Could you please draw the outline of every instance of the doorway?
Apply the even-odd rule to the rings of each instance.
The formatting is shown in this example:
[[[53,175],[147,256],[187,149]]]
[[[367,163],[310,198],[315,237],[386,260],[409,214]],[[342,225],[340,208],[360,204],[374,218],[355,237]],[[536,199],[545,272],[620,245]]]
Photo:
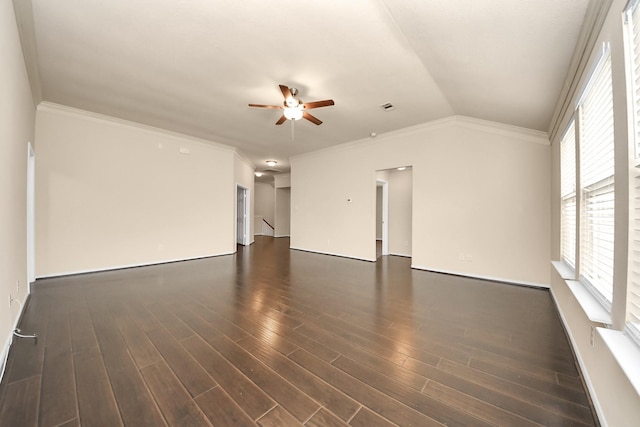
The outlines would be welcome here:
[[[242,245],[249,245],[250,243],[249,239],[250,233],[249,210],[250,212],[249,205],[250,201],[249,197],[249,189],[238,184],[237,187],[237,204],[236,217],[237,221],[236,234],[236,243]]]
[[[275,193],[275,237],[290,237],[290,187],[283,187],[281,188],[276,188]]]
[[[376,171],[376,258],[387,255],[412,257],[412,227],[413,181],[412,166],[389,169]]]
[[[381,179],[377,179],[376,182],[376,258],[387,255],[389,254],[388,241],[388,181]]]

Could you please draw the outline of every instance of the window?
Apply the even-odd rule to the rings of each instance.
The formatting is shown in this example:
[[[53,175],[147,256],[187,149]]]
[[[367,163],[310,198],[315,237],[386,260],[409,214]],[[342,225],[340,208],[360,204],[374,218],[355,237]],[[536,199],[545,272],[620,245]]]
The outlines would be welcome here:
[[[626,12],[627,36],[627,55],[629,76],[628,81],[628,88],[629,104],[632,116],[630,127],[632,131],[629,139],[630,152],[634,154],[632,162],[634,167],[630,169],[629,202],[630,221],[629,234],[629,275],[627,287],[627,297],[626,318],[629,323],[627,328],[640,343],[640,71],[637,67],[640,67],[640,8],[637,1],[630,4]]]
[[[575,134],[575,121],[572,120],[561,141],[560,155],[561,159],[561,252],[562,260],[575,269],[576,261],[576,217],[577,213],[576,206],[576,157]]]
[[[580,267],[580,280],[587,284],[601,302],[610,309],[612,299],[613,283],[614,239],[614,140],[611,59],[607,52],[593,74],[579,108],[579,128],[581,204]]]

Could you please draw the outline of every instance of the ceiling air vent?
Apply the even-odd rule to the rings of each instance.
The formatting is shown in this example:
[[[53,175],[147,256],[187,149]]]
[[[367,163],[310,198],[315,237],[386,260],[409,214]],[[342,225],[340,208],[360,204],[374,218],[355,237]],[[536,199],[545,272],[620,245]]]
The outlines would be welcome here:
[[[266,169],[262,172],[270,174],[276,174],[280,173],[280,171],[273,169]]]
[[[390,103],[386,103],[379,106],[385,111],[390,111],[395,109],[395,107]]]

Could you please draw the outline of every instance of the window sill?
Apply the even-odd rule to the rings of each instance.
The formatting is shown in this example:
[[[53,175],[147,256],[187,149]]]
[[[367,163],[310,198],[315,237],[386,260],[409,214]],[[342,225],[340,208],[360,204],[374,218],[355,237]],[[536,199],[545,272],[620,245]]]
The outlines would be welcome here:
[[[574,271],[562,261],[552,261],[552,264],[560,276],[565,282],[575,298],[590,321],[595,323],[599,323],[603,325],[611,325],[612,322],[610,313],[603,306],[582,283],[576,280]]]
[[[575,280],[575,271],[564,262],[562,261],[551,261],[552,264],[558,273],[563,279],[568,280]]]
[[[628,336],[622,332],[604,328],[596,328],[600,336],[605,343],[634,388],[637,394],[640,396],[640,366],[638,362],[640,359],[640,347]]]
[[[564,280],[590,321],[600,323],[606,325],[612,325],[611,315],[581,282],[574,280]]]

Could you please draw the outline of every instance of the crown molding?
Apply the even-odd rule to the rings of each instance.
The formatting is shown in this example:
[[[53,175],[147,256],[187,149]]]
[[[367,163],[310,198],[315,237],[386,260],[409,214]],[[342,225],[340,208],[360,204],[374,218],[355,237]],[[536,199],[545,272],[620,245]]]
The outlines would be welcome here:
[[[195,137],[164,129],[106,115],[46,101],[44,101],[37,105],[37,111],[47,112],[65,115],[71,117],[86,119],[96,122],[105,122],[109,124],[132,128],[148,133],[157,134],[194,143],[208,147],[236,153],[240,154],[235,147],[200,138]],[[246,159],[242,154],[241,156]]]
[[[36,106],[43,100],[41,79],[39,73],[38,52],[35,33],[35,25],[33,15],[32,0],[13,0],[13,7],[17,27],[26,70],[30,86],[33,101]]]
[[[461,128],[487,133],[509,138],[528,143],[532,143],[549,146],[550,144],[549,138],[546,132],[480,119],[465,116],[453,115],[444,118],[385,133],[378,134],[374,139],[370,137],[357,140],[311,152],[292,156],[291,159],[302,158],[319,153],[337,152],[360,147],[364,147],[382,143],[390,139],[406,137],[421,133],[434,131],[442,129]]]
[[[238,157],[240,161],[244,162],[244,163],[255,171],[256,167],[256,165],[237,148],[234,147],[233,149],[235,153]]]

